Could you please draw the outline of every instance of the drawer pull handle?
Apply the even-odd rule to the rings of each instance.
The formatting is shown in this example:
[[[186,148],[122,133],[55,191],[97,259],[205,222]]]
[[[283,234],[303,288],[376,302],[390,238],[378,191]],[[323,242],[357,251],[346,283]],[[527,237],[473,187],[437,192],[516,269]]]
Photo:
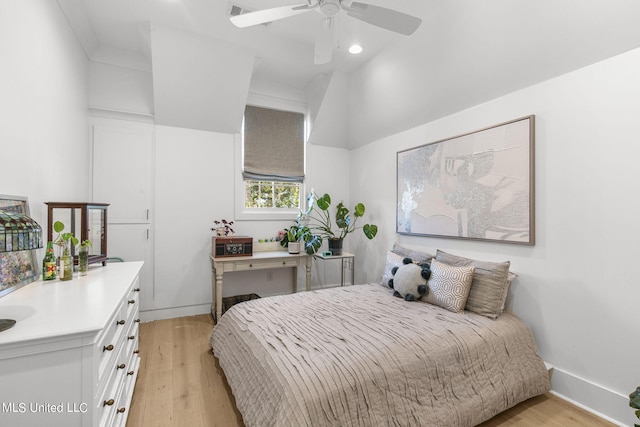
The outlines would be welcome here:
[[[117,366],[117,369],[123,369],[127,366],[125,364],[121,364]]]
[[[134,371],[130,371],[126,373],[130,376],[134,374]]]
[[[120,320],[115,323],[118,325],[124,325],[126,323],[125,320]]]
[[[284,261],[283,260],[282,265],[286,265],[286,261]]]
[[[136,354],[139,354],[139,350],[136,350],[132,353]]]
[[[110,400],[105,400],[103,403],[103,407],[106,406],[110,406],[114,404],[115,403],[114,399],[108,399]]]
[[[250,269],[252,266],[253,268],[253,264],[249,264]]]
[[[134,292],[139,292],[142,290],[140,288],[136,288],[132,290],[134,290]]]
[[[128,304],[134,304],[137,302],[134,300],[130,300],[129,299]]]
[[[111,344],[107,346],[103,346],[103,352],[106,351],[112,351],[114,348],[115,347]]]
[[[135,335],[132,335],[127,338],[130,340],[131,340],[135,339]]]
[[[120,413],[124,413],[126,410],[126,408],[124,407],[122,407],[118,409],[117,412]]]
[[[134,322],[136,323],[140,323],[140,319],[135,319]]]

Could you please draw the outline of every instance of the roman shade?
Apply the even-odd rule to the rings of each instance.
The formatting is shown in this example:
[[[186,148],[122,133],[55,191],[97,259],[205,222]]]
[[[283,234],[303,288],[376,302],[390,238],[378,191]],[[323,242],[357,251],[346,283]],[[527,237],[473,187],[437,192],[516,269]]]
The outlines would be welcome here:
[[[244,145],[243,178],[247,180],[279,181],[286,182],[303,182],[304,176],[304,114],[270,109],[252,106],[247,106],[245,110],[244,123]]]

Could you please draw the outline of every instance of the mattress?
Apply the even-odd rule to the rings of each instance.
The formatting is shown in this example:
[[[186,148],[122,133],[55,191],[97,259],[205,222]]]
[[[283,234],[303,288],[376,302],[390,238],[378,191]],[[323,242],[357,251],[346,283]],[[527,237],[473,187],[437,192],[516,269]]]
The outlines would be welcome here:
[[[230,386],[246,426],[474,426],[529,398],[550,390],[548,371],[540,358],[530,329],[516,315],[505,313],[494,320],[470,312],[454,313],[424,302],[408,302],[392,296],[391,290],[377,283],[313,291],[261,299],[238,304],[225,313],[212,331],[210,343]]]

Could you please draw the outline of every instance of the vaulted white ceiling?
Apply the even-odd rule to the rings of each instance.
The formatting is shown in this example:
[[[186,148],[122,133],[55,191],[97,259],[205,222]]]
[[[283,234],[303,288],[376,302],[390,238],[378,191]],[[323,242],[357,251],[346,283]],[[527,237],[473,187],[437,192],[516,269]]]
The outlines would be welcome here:
[[[197,88],[176,84],[177,79],[195,79],[187,67],[178,73],[169,66],[176,61],[188,61],[185,51],[172,53],[166,35],[168,31],[178,31],[206,42],[200,47],[205,56],[209,50],[213,56],[190,65],[214,77],[219,76],[217,87],[204,88],[204,96],[219,95],[221,105],[203,114],[217,114],[226,109],[237,115],[247,98],[247,91],[272,91],[305,99],[313,113],[316,143],[352,148],[412,126],[432,120],[640,46],[640,1],[629,0],[362,0],[367,3],[394,9],[423,18],[422,26],[411,36],[402,36],[340,14],[332,63],[313,65],[314,40],[323,20],[321,15],[313,12],[264,25],[242,29],[234,27],[228,20],[231,4],[250,10],[305,2],[297,0],[58,0],[90,59],[104,56],[105,50],[118,51],[131,68],[152,70],[157,119],[185,114],[184,100],[171,107],[168,103],[182,92],[197,95]],[[360,42],[366,51],[358,57],[345,51],[352,41]],[[235,46],[238,57],[229,63]],[[237,90],[227,90],[230,84],[237,84]]]

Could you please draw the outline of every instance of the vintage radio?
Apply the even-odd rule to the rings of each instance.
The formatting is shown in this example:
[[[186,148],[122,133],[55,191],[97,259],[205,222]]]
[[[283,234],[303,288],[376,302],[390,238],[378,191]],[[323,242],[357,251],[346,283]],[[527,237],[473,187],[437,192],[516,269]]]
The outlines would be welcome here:
[[[214,236],[212,239],[212,256],[216,257],[252,256],[253,239],[252,237],[244,236]]]

